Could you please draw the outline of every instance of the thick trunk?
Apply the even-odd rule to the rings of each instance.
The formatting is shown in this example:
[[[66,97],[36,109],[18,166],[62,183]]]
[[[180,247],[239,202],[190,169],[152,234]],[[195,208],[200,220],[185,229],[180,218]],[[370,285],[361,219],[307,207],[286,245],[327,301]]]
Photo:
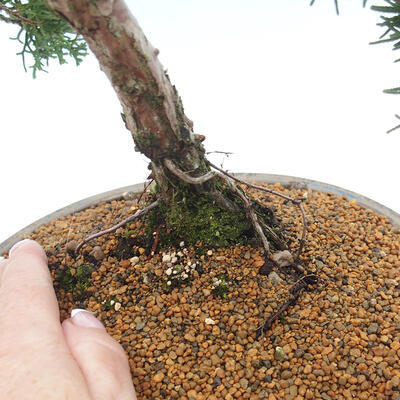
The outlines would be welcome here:
[[[158,59],[158,51],[149,42],[123,0],[48,0],[48,5],[69,22],[76,31],[82,35],[97,58],[101,69],[105,72],[118,96],[123,108],[123,117],[126,125],[132,134],[137,149],[151,159],[154,176],[166,196],[169,190],[169,182],[175,179],[165,168],[163,160],[167,158],[173,160],[183,171],[190,171],[190,176],[202,175],[206,169],[204,161],[204,150],[201,144],[201,136],[193,134],[192,123],[185,115],[181,100],[176,90]]]

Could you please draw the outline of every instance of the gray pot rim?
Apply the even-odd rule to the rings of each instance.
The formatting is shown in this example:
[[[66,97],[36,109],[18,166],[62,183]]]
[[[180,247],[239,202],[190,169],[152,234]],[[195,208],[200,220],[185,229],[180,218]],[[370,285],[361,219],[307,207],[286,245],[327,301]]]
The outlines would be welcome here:
[[[400,227],[400,214],[377,202],[359,194],[340,187],[321,182],[303,178],[281,175],[254,173],[235,173],[234,175],[242,180],[269,184],[280,183],[285,186],[295,184],[304,186],[314,191],[329,192],[338,195],[345,195],[350,200],[356,200],[358,204],[363,206],[371,210],[380,215],[385,215],[394,226]],[[48,222],[83,210],[99,203],[119,199],[127,192],[138,193],[144,190],[144,183],[140,183],[119,188],[89,197],[62,208],[36,221],[22,229],[10,237],[0,244],[0,255],[6,252],[16,243],[24,238],[24,235],[28,235],[37,229],[42,225]]]

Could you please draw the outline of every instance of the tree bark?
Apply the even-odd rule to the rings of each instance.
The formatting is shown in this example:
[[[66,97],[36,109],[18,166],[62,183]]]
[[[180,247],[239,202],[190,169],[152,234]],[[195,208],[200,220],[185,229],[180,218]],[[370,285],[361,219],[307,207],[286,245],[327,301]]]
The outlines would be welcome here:
[[[82,35],[97,58],[101,68],[107,76],[117,94],[123,108],[123,118],[134,139],[137,149],[151,160],[153,173],[165,196],[169,193],[170,182],[176,179],[165,166],[163,160],[167,158],[173,161],[184,171],[195,177],[201,175],[209,169],[204,162],[204,149],[201,143],[202,137],[193,134],[193,123],[185,116],[182,102],[158,58],[158,50],[151,45],[123,0],[47,0],[49,7],[68,21],[75,30]]]

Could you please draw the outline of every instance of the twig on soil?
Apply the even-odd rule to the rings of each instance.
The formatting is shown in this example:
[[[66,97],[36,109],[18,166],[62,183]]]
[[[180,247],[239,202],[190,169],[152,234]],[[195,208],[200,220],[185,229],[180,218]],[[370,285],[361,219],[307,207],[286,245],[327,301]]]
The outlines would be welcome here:
[[[281,315],[291,307],[295,305],[303,290],[308,288],[309,285],[315,284],[319,281],[315,274],[309,274],[302,277],[296,282],[292,286],[289,290],[289,299],[279,307],[278,311],[264,321],[256,330],[256,340],[263,334],[270,329],[274,321],[278,319]]]
[[[302,203],[304,199],[300,198],[294,198],[261,186],[252,184],[238,178],[232,175],[208,161],[208,164],[213,168],[217,170],[223,174],[237,182],[252,188],[266,192],[275,195],[291,202],[299,207],[300,209],[303,220],[303,225],[302,236],[300,240],[300,244],[297,252],[296,259],[298,261],[306,240],[307,228],[307,219],[304,208]]]
[[[115,231],[119,228],[134,220],[135,219],[139,218],[145,215],[159,204],[159,200],[156,200],[156,201],[152,203],[148,206],[144,208],[137,211],[134,215],[130,216],[119,223],[103,231],[98,232],[85,238],[84,240],[79,243],[75,251],[76,255],[79,252],[83,245],[92,240],[99,237],[109,233],[111,233]]]

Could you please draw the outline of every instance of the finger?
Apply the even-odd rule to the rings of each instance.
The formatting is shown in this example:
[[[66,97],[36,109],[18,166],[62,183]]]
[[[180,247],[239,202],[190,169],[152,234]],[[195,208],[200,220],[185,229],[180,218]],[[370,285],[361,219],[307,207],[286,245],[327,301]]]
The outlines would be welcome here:
[[[61,340],[62,336],[59,320],[59,310],[50,274],[48,269],[46,256],[44,250],[35,242],[28,239],[18,243],[10,250],[9,257],[1,266],[0,285],[0,308],[1,338],[5,334],[12,335],[16,345],[20,345],[26,336],[27,332],[40,334],[43,341],[50,335],[57,335]]]
[[[107,400],[111,399],[120,400],[137,400],[130,373],[128,359],[123,349],[106,331],[103,325],[90,313],[84,310],[73,310],[71,318],[64,321],[62,325],[66,341],[72,354],[79,366],[84,376],[93,399],[98,400]]]
[[[59,319],[58,307],[44,251],[36,242],[28,240],[19,243],[10,250],[9,258],[0,264],[0,388],[1,398],[18,399],[26,398],[26,392],[31,398],[74,399],[88,399],[89,395],[84,378],[70,352],[65,340]]]

